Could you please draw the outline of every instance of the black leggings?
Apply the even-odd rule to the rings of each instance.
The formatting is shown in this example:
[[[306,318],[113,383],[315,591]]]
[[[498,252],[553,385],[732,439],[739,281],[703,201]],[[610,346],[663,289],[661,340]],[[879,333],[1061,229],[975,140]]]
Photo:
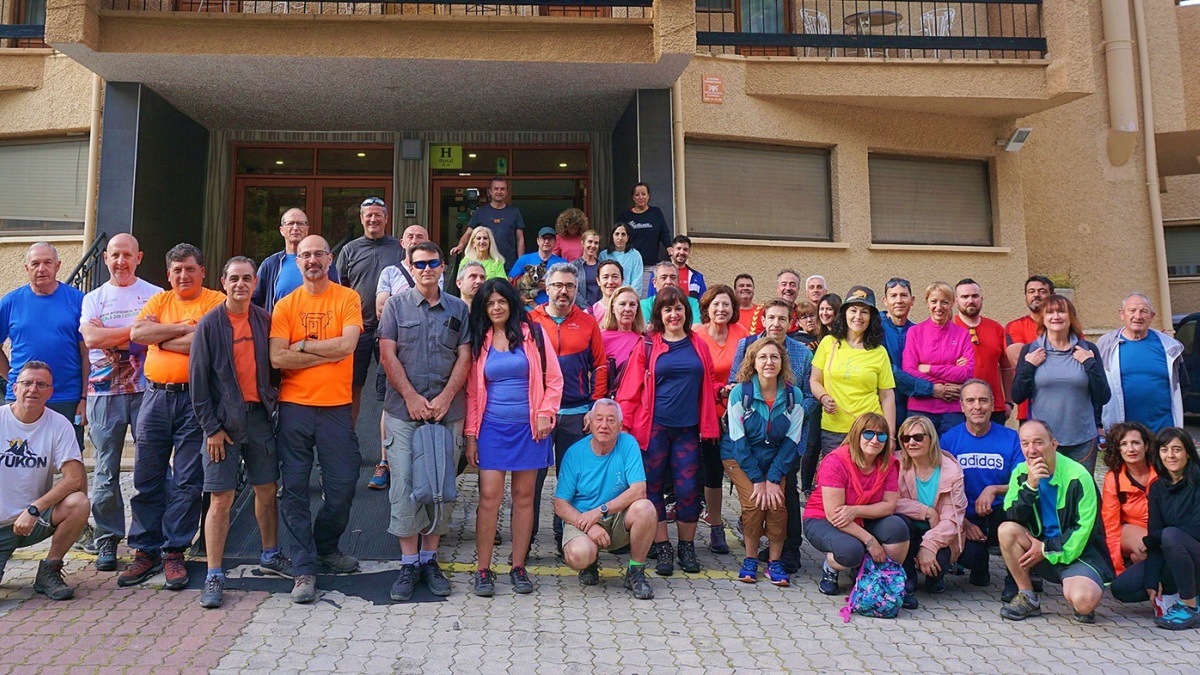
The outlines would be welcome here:
[[[917,571],[915,561],[920,550],[924,535],[929,531],[928,523],[924,521],[915,521],[906,516],[899,516],[907,523],[910,543],[907,556],[903,564],[907,576],[906,585],[910,590],[916,587]],[[935,554],[941,572],[934,578],[939,579],[944,577],[950,563],[951,553],[949,547],[942,547]]]
[[[967,516],[968,520],[980,528],[986,537],[985,541],[981,542],[969,540],[965,541],[963,550],[958,560],[961,565],[970,570],[988,570],[990,557],[989,546],[998,546],[997,534],[1000,524],[1005,521],[1002,509],[995,507],[989,516]]]
[[[1181,529],[1173,527],[1163,528],[1161,537],[1162,541],[1163,567],[1160,577],[1162,588],[1164,594],[1178,593],[1182,600],[1197,598],[1197,574],[1200,570],[1200,542]],[[1114,597],[1121,602],[1137,602],[1146,601],[1148,597],[1145,586],[1145,562],[1140,562],[1129,567],[1111,583],[1111,590]]]

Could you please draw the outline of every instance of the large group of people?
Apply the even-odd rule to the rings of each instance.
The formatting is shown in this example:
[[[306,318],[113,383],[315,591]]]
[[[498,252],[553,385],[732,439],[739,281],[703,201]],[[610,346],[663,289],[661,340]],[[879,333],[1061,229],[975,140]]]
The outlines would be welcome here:
[[[566,211],[525,250],[525,222],[498,177],[455,247],[456,277],[443,279],[451,261],[417,224],[392,237],[385,201],[372,197],[360,205],[363,234],[334,253],[297,207],[280,217],[284,250],[259,263],[238,255],[223,263],[220,291],[204,288],[207,261],[199,248],[181,243],[166,253],[167,290],[136,277],[142,254],[134,236],[115,235],[103,255],[111,278],[86,295],[56,280],[60,262],[51,244],[33,244],[24,259],[30,283],[0,299],[1,366],[8,377],[8,405],[0,410],[0,432],[9,444],[0,461],[0,572],[15,548],[52,540],[33,587],[55,600],[72,596],[62,571],[65,552],[92,520],[99,571],[117,571],[120,540],[134,552],[116,580],[132,587],[162,572],[170,590],[188,587],[184,555],[202,528],[208,567],[199,602],[220,607],[224,588],[223,555],[239,476],[250,484],[261,540],[260,570],[293,579],[292,601],[316,600],[316,572],[354,573],[360,562],[338,548],[355,496],[362,457],[355,429],[371,360],[377,360],[382,458],[366,486],[388,493],[390,534],[398,538],[402,557],[391,598],[408,601],[419,583],[436,596],[453,592],[437,558],[441,538],[449,533],[454,493],[442,495],[461,459],[478,469],[475,595],[496,594],[493,560],[504,529],[511,540],[510,591],[531,594],[538,585],[525,566],[548,500],[556,551],[586,586],[600,583],[600,552],[628,553],[623,585],[639,600],[654,597],[647,566],[659,577],[701,571],[696,544],[729,555],[728,532],[738,532],[746,550],[736,578],[788,587],[800,568],[802,539],[823,555],[816,586],[835,595],[869,557],[902,565],[906,579],[903,607],[917,608],[919,593],[945,593],[951,570],[968,571],[971,586],[991,585],[990,550],[998,548],[1006,571],[1000,616],[1013,621],[1040,614],[1043,582],[1058,584],[1077,621],[1091,623],[1107,584],[1120,602],[1151,602],[1157,626],[1180,630],[1200,623],[1200,456],[1183,426],[1179,379],[1182,345],[1151,326],[1156,315],[1147,296],[1131,292],[1118,309],[1122,326],[1092,343],[1085,338],[1074,304],[1041,275],[1025,281],[1027,314],[1005,325],[983,316],[983,286],[971,279],[930,282],[922,289],[929,319],[915,324],[908,317],[919,293],[902,277],[883,282],[882,306],[868,283],[830,294],[823,276],[782,269],[770,297],[757,303],[754,276],[712,284],[690,263],[691,239],[674,235],[643,183],[605,241],[577,208]],[[128,535],[119,480],[121,448],[130,427],[137,443]],[[96,450],[90,494],[80,452],[85,427]],[[740,507],[736,527],[723,516],[722,492],[728,478]],[[310,476],[319,471],[320,508],[310,513]],[[296,542],[287,552],[279,547],[279,521]],[[1093,471],[1101,453],[1108,472],[1098,489]],[[542,494],[551,467],[558,477],[550,500]],[[506,526],[500,510],[508,488],[513,506]]]

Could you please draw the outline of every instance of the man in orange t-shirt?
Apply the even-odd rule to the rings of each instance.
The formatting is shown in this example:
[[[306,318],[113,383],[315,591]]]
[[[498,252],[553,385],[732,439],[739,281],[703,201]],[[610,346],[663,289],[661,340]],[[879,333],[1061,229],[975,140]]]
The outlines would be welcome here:
[[[1042,309],[1049,296],[1055,292],[1053,284],[1048,277],[1034,274],[1027,279],[1024,289],[1025,301],[1029,310],[1029,314],[1012,321],[1005,326],[1005,333],[1007,345],[1006,352],[1009,361],[1015,369],[1019,362],[1021,349],[1027,344],[1031,343],[1040,335]],[[1023,422],[1029,418],[1029,402],[1023,402],[1018,407],[1018,420]],[[1011,391],[1012,382],[1010,377],[1006,391]]]
[[[309,604],[317,599],[315,576],[318,563],[339,574],[358,570],[358,561],[338,550],[338,542],[348,522],[361,458],[352,420],[353,355],[364,326],[360,296],[354,290],[331,282],[328,275],[332,259],[328,243],[320,236],[312,235],[299,242],[296,259],[303,277],[303,286],[277,301],[273,311],[270,344],[270,362],[283,373],[280,391],[278,443],[283,493],[280,509],[286,526],[298,543],[293,556],[295,575],[292,601]],[[323,502],[314,522],[309,509],[308,487],[315,453],[319,461]]]
[[[138,439],[133,476],[136,493],[130,500],[132,519],[127,543],[135,552],[134,562],[117,577],[119,586],[137,585],[164,570],[167,589],[181,590],[189,583],[182,552],[191,545],[199,527],[204,473],[202,461],[204,437],[192,407],[189,390],[190,353],[197,324],[204,315],[225,300],[225,294],[202,287],[205,261],[201,250],[183,242],[166,253],[167,270],[171,289],[150,297],[130,329],[130,341],[148,346],[144,369],[147,384],[136,425]]]

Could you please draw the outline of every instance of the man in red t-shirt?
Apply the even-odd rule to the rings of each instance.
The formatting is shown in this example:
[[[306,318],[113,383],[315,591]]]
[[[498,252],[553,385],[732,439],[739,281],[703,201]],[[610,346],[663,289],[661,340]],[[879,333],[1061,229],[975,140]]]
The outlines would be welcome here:
[[[1005,334],[1008,345],[1006,349],[1008,359],[1015,369],[1022,348],[1036,339],[1041,332],[1041,313],[1045,302],[1054,291],[1053,283],[1046,276],[1034,275],[1027,279],[1024,289],[1025,301],[1029,310],[1029,314],[1008,323],[1005,328]],[[1029,418],[1028,402],[1018,405],[1018,419],[1023,422]],[[1005,388],[1006,398],[1011,384],[1011,375]]]
[[[972,279],[966,278],[957,283],[955,289],[957,312],[953,322],[969,331],[975,358],[974,377],[986,381],[998,395],[994,396],[992,422],[1004,426],[1013,408],[1009,391],[1009,385],[1016,371],[1006,352],[1006,341],[1004,328],[997,321],[981,316],[983,300],[980,285]]]

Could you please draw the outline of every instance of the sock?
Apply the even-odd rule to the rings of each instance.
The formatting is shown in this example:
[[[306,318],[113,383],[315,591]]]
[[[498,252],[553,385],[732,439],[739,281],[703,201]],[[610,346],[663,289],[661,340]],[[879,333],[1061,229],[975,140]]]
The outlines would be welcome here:
[[[268,562],[280,552],[280,548],[278,546],[274,547],[261,549],[260,561],[264,563]]]
[[[406,554],[402,554],[401,561],[402,565],[417,565],[419,561],[419,555],[415,554],[410,555]]]
[[[219,578],[223,580],[225,576],[222,568],[208,568],[207,575],[208,578]]]
[[[643,567],[645,564],[642,562],[638,562],[631,560],[629,562],[629,569],[633,569],[637,567]]]
[[[836,571],[830,567],[830,566],[826,560],[823,564],[823,570],[828,573],[836,573]]]
[[[1034,591],[1030,590],[1020,590],[1019,592],[1031,601],[1035,605],[1039,604],[1039,599],[1037,595]]]
[[[388,462],[385,458],[385,460],[381,460],[379,463],[379,465],[386,466],[388,466]]]
[[[420,550],[419,555],[419,560],[422,565],[426,564],[433,561],[436,556],[437,551],[432,551]]]

